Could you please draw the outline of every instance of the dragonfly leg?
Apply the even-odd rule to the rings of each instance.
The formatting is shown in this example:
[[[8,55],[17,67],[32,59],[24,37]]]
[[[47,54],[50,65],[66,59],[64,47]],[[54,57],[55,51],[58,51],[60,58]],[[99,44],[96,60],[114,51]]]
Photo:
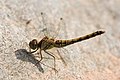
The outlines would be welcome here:
[[[36,64],[36,65],[40,63],[41,62],[43,58],[42,56],[41,49],[40,52],[38,54],[40,55],[40,59]]]
[[[42,65],[46,66],[52,69],[56,72],[58,72],[56,69],[43,63],[41,62],[39,63],[44,64]]]
[[[54,61],[54,68],[51,68],[55,70],[55,72],[59,72],[56,70],[56,62],[55,64],[56,61],[54,56],[47,51],[45,49],[44,52],[53,57]]]
[[[43,64],[43,65],[53,69],[54,70],[56,71],[54,72],[58,72],[56,69],[49,66],[41,62],[44,57],[42,56],[41,49],[40,52],[38,54],[40,55],[40,59],[35,65],[39,64],[39,63]],[[50,55],[47,51],[45,52]],[[52,54],[51,56],[53,56]]]

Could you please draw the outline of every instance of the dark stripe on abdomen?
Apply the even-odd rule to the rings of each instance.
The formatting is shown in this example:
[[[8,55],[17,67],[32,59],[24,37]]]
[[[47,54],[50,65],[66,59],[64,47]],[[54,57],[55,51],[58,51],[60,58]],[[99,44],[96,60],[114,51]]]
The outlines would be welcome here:
[[[55,47],[63,47],[74,43],[88,39],[94,37],[98,35],[100,35],[104,33],[104,31],[98,31],[94,32],[90,34],[86,35],[82,37],[77,38],[68,40],[56,40],[55,43]]]

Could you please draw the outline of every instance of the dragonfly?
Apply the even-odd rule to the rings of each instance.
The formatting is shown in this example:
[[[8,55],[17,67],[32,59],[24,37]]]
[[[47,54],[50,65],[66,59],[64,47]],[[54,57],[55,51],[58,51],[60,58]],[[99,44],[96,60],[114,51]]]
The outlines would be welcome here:
[[[56,70],[55,67],[56,67],[55,60],[55,56],[46,50],[48,50],[54,48],[62,48],[66,46],[71,45],[75,43],[83,41],[94,37],[102,34],[106,32],[101,30],[99,31],[93,32],[84,36],[79,36],[81,37],[70,39],[64,39],[66,40],[60,39],[56,39],[52,37],[47,36],[45,35],[39,42],[37,39],[33,39],[33,40],[29,42],[29,45],[30,49],[34,50],[33,51],[29,53],[36,53],[34,52],[39,51],[38,54],[40,55],[40,59],[38,63],[42,61],[43,59],[42,51],[43,51],[52,57],[53,57],[54,61],[54,68],[51,68],[55,70]],[[62,58],[62,61],[66,64],[64,60],[60,54],[59,53],[61,60]],[[43,13],[40,14],[43,15]]]

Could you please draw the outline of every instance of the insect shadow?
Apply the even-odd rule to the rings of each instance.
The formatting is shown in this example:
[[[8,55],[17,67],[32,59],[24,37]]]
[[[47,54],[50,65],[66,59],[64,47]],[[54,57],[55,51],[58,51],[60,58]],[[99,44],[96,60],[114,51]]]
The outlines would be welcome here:
[[[16,58],[23,61],[30,62],[36,66],[40,72],[44,73],[44,71],[40,63],[39,64],[35,64],[40,61],[34,58],[36,57],[34,55],[29,53],[26,49],[19,49],[15,51]]]

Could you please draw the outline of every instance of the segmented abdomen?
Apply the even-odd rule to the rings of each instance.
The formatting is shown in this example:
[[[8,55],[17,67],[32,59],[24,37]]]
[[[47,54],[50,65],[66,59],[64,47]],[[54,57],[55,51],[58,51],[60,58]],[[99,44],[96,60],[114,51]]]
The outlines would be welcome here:
[[[98,31],[94,32],[90,34],[77,38],[68,40],[56,40],[54,46],[56,47],[60,47],[58,48],[62,47],[75,43],[81,41],[94,37],[98,35],[100,35],[104,33],[106,31]]]

